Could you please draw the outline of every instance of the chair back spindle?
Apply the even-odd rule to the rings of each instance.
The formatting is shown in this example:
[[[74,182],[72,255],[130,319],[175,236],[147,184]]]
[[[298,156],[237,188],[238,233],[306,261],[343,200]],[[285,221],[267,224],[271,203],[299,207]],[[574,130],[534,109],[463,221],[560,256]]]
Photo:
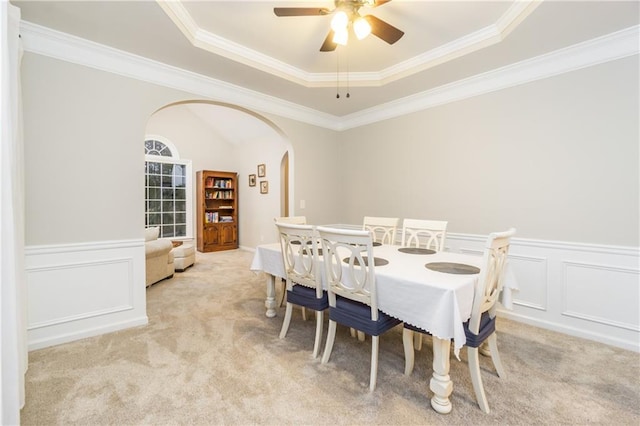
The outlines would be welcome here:
[[[400,222],[400,218],[378,217],[365,216],[363,220],[363,230],[369,231],[372,233],[373,241],[377,243],[394,245],[396,240],[396,235]]]
[[[444,245],[446,237],[446,233],[448,221],[427,220],[409,219],[404,219],[402,233],[402,247],[423,247],[427,249],[431,249],[439,252],[444,250]]]

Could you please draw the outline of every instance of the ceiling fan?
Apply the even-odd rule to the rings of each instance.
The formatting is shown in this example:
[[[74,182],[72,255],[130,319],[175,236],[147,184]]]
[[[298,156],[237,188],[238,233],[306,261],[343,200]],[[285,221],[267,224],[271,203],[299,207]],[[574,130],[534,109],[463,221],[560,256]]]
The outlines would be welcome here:
[[[298,7],[275,7],[274,12],[277,17],[306,16],[321,16],[334,14],[331,23],[331,28],[320,49],[323,52],[334,51],[338,44],[346,45],[348,38],[348,31],[350,23],[357,39],[363,39],[370,33],[392,45],[403,36],[404,32],[384,21],[372,15],[360,16],[359,9],[364,6],[376,7],[387,3],[392,0],[335,0],[335,8],[331,10],[326,8]]]

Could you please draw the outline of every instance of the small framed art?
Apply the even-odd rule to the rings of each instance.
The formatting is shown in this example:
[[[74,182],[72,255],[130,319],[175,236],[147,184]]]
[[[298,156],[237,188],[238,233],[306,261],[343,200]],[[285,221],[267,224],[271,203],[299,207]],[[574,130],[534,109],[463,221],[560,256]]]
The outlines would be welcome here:
[[[266,175],[266,165],[264,164],[259,164],[257,167],[257,173],[258,177],[265,177]]]
[[[261,181],[260,184],[260,193],[263,194],[267,194],[268,192],[268,181]]]
[[[249,177],[249,186],[252,187],[256,186],[256,175],[254,174],[250,174]]]

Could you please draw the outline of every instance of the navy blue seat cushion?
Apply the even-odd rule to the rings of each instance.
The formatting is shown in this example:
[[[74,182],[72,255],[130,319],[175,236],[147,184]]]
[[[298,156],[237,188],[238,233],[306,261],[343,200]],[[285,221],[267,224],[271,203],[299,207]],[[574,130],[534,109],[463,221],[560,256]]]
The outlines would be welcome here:
[[[323,291],[322,299],[317,298],[315,289],[301,285],[295,284],[292,289],[287,291],[287,301],[296,305],[303,306],[312,310],[321,311],[327,309],[329,306],[327,292]]]
[[[463,325],[466,337],[466,345],[470,347],[479,347],[495,330],[496,316],[492,320],[488,311],[483,313],[481,317],[479,331],[478,335],[473,334],[469,329],[469,321],[463,323]],[[404,327],[411,330],[426,334],[431,334],[420,328],[405,323]]]
[[[467,346],[476,348],[480,346],[491,334],[495,332],[496,317],[491,318],[488,311],[482,314],[480,322],[479,333],[476,335],[471,332],[468,327],[468,321],[463,324],[466,336],[466,344]]]
[[[378,310],[378,321],[371,321],[371,307],[365,304],[338,296],[336,296],[336,308],[329,307],[329,318],[341,324],[363,332],[368,335],[377,336],[401,323],[401,321]]]

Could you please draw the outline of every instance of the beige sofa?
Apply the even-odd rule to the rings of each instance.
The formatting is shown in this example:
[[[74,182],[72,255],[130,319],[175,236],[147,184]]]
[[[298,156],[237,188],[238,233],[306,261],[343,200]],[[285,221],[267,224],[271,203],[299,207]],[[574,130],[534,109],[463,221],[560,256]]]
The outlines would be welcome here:
[[[145,228],[145,246],[146,268],[146,285],[147,287],[166,278],[172,277],[174,273],[174,257],[172,251],[172,244],[170,240],[162,239],[158,239],[159,232],[159,228]]]

